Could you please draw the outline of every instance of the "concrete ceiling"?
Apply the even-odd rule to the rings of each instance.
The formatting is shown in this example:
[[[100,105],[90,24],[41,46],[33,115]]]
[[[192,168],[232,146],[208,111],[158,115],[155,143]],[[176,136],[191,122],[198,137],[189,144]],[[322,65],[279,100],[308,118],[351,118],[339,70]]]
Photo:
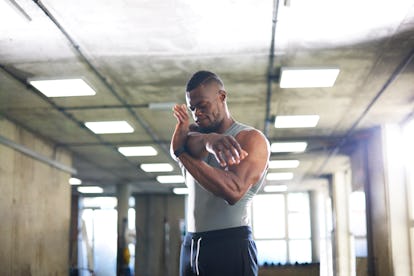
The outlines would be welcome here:
[[[288,183],[292,189],[316,187],[320,176],[347,165],[347,158],[339,154],[332,155],[334,148],[352,139],[361,131],[386,123],[400,123],[414,112],[413,60],[414,36],[414,1],[356,0],[290,0],[280,1],[278,8],[273,69],[268,71],[272,34],[273,2],[248,0],[170,1],[46,0],[42,1],[0,0],[0,115],[48,139],[73,153],[73,165],[84,185],[102,185],[107,193],[113,193],[116,184],[131,183],[135,192],[170,192],[171,188],[182,184],[162,185],[155,180],[156,174],[142,172],[137,165],[144,163],[168,162],[175,166],[173,174],[181,173],[167,152],[175,121],[170,110],[159,110],[147,108],[150,103],[184,103],[184,84],[194,71],[204,69],[215,71],[222,77],[229,95],[228,101],[233,118],[264,130],[266,121],[278,115],[296,115],[319,114],[320,119],[318,127],[310,129],[276,129],[271,125],[267,134],[270,142],[303,140],[309,143],[307,152],[299,154],[273,154],[272,159],[297,159],[302,162],[298,168],[291,170],[296,176]],[[304,66],[311,67],[338,66],[341,71],[333,88],[281,89],[276,78],[271,83],[270,113],[266,114],[268,75],[277,75],[281,66]],[[30,78],[64,78],[82,76],[97,90],[97,95],[84,97],[46,98],[26,82]],[[83,121],[126,120],[135,128],[134,133],[96,135],[83,127]],[[154,145],[160,154],[153,157],[124,157],[115,148],[127,145]]]

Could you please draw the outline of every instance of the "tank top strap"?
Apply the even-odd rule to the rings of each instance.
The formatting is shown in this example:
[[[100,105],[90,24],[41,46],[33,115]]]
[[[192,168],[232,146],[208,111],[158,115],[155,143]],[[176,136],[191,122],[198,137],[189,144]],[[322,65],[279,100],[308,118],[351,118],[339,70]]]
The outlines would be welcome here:
[[[233,136],[233,137],[237,136],[238,133],[245,130],[253,130],[254,128],[243,124],[236,121],[224,132],[224,134]]]

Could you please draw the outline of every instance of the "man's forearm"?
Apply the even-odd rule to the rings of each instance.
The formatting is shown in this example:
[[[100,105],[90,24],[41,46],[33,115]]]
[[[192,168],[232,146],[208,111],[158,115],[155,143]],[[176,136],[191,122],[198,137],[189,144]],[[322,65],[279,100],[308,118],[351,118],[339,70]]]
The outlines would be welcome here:
[[[197,159],[202,159],[206,157],[208,153],[213,154],[216,159],[221,166],[224,167],[228,165],[233,165],[238,164],[248,155],[247,152],[242,149],[239,143],[235,138],[230,135],[228,135],[213,133],[188,132],[186,142],[187,151],[191,156]]]
[[[182,154],[179,159],[188,172],[198,181],[200,185],[217,196],[222,198],[226,200],[229,204],[234,204],[239,199],[242,192],[240,185],[240,179],[232,172],[223,170],[210,166],[202,160],[196,159],[188,154]]]
[[[206,135],[210,135],[197,132],[189,132],[187,135],[186,148],[189,154],[193,157],[197,159],[199,159],[203,157],[207,154],[206,147]]]

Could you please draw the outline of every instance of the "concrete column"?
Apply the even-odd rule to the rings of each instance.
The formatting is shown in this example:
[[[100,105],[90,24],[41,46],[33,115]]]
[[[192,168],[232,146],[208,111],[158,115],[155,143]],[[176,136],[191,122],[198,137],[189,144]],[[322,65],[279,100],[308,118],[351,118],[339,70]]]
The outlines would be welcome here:
[[[366,146],[366,155],[367,169],[368,173],[366,186],[367,206],[369,271],[370,275],[396,275],[400,276],[411,275],[409,246],[410,242],[409,236],[407,193],[405,184],[401,150],[399,146],[401,142],[399,134],[399,127],[395,126],[384,126],[384,127],[373,130],[369,142]]]
[[[348,208],[350,189],[351,191],[350,179],[347,171],[338,171],[332,175],[332,189],[334,220],[334,238],[335,246],[334,259],[335,275],[342,276],[347,276],[354,275],[354,271],[352,268],[352,261],[351,242],[349,228],[349,208]]]
[[[117,186],[117,201],[118,221],[118,231],[122,230],[122,224],[124,219],[128,219],[129,199],[131,195],[130,188],[128,184],[120,184],[118,185]]]
[[[72,270],[74,274],[78,272],[77,265],[78,267],[78,253],[79,219],[79,194],[73,191],[77,188],[73,187],[72,189],[71,202],[71,209],[70,216],[71,214],[70,225],[70,242],[69,247],[70,269],[72,273]]]
[[[390,231],[391,239],[392,258],[394,269],[394,275],[408,276],[411,275],[409,226],[408,201],[407,195],[408,191],[405,180],[405,176],[403,158],[402,137],[400,127],[396,125],[386,125],[383,129],[383,135],[385,135],[385,145],[386,149],[385,153],[386,183],[389,199]]]
[[[131,195],[130,188],[129,184],[118,184],[117,187],[117,201],[118,223],[118,248],[117,253],[118,251],[117,258],[117,275],[122,275],[122,269],[125,265],[123,259],[123,254],[124,250],[128,245],[126,242],[126,237],[128,226],[128,219],[129,199]]]
[[[320,196],[320,209],[321,213],[320,222],[321,227],[320,232],[320,276],[333,276],[333,233],[333,220],[332,195],[332,177],[330,176],[325,178],[328,182],[326,186],[322,191],[318,192]]]
[[[180,223],[184,218],[184,196],[168,195],[138,195],[135,197],[136,207],[136,224],[137,238],[135,258],[135,274],[141,276],[178,276],[180,251],[182,234],[181,230]]]
[[[320,220],[319,216],[320,212],[319,208],[320,196],[318,191],[313,191],[309,193],[310,199],[310,206],[311,232],[312,254],[312,262],[315,263],[319,263],[320,261],[320,241],[321,237],[320,232]]]

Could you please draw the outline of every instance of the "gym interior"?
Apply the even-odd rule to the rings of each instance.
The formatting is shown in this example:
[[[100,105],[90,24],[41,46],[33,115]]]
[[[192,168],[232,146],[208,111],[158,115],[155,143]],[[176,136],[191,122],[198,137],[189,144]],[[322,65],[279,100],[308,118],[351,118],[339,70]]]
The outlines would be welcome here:
[[[171,157],[169,147],[176,120],[172,113],[173,105],[185,103],[185,84],[193,72],[204,69],[214,71],[223,79],[228,96],[227,103],[234,119],[263,131],[272,149],[265,184],[251,202],[250,219],[258,251],[259,275],[298,276],[362,275],[404,276],[414,275],[414,7],[413,1],[344,0],[206,1],[102,1],[0,0],[0,275],[96,275],[177,276],[179,269],[180,247],[186,231],[187,190],[179,166]]]

